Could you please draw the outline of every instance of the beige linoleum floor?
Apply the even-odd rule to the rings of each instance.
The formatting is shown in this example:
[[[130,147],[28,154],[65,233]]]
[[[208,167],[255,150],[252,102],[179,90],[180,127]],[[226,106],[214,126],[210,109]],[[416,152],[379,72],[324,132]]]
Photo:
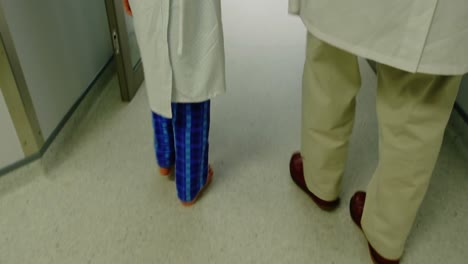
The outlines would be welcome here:
[[[300,80],[304,49],[304,32],[300,22],[287,16],[285,4],[275,0],[270,11],[260,7],[271,1],[262,0],[255,3],[243,1],[224,1],[229,94],[213,101],[210,160],[215,170],[214,183],[194,208],[182,208],[176,197],[174,183],[157,175],[153,150],[150,117],[144,88],[131,104],[120,103],[116,77],[110,82],[100,98],[76,128],[73,134],[54,150],[56,158],[46,170],[37,162],[0,178],[0,264],[50,264],[205,263],[288,263],[347,264],[370,263],[365,240],[349,219],[347,203],[354,191],[365,188],[377,163],[377,123],[375,115],[375,76],[363,62],[363,85],[342,196],[344,203],[335,213],[323,213],[289,180],[288,165],[290,154],[299,147],[300,111]],[[456,136],[448,131],[431,186],[408,243],[404,263],[465,263],[468,258],[468,159],[457,144]],[[278,27],[280,34],[266,28],[267,22],[273,28]],[[270,18],[268,12],[272,12],[278,19]],[[237,19],[243,13],[244,19]]]

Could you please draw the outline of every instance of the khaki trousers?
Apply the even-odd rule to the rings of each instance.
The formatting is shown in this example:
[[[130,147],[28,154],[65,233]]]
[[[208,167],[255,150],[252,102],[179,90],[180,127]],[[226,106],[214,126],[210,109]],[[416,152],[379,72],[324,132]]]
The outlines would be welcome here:
[[[397,259],[402,256],[405,243],[427,189],[442,144],[444,132],[455,101],[461,80],[461,76],[440,76],[408,73],[385,65],[378,64],[378,84],[377,107],[379,123],[379,164],[367,190],[367,197],[362,222],[363,230],[372,246],[386,258]],[[322,199],[331,201],[339,196],[344,168],[347,157],[349,141],[353,126],[357,94],[361,86],[361,79],[357,57],[323,42],[309,33],[307,43],[307,55],[303,77],[302,152],[306,182],[309,189]]]

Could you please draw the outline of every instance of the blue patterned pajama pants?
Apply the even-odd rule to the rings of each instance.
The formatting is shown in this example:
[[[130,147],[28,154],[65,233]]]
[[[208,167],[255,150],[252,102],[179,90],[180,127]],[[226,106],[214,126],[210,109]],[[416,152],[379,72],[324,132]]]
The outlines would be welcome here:
[[[199,103],[172,103],[173,119],[167,119],[155,113],[152,114],[153,120],[155,147],[157,161],[160,167],[165,168],[170,168],[175,166],[175,178],[178,196],[181,201],[186,202],[192,201],[206,183],[208,172],[209,135],[210,119],[210,101]]]

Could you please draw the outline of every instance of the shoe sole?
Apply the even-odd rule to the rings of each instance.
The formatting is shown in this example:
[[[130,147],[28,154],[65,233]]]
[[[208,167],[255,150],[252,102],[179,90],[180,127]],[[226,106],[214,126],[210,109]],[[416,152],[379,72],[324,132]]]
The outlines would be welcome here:
[[[297,186],[306,194],[310,197],[317,206],[324,211],[328,212],[332,212],[336,210],[339,206],[339,202],[338,200],[337,205],[329,206],[320,205],[320,204],[315,200],[318,199],[309,193],[310,191],[297,182],[293,176],[291,171],[291,178],[296,185]]]

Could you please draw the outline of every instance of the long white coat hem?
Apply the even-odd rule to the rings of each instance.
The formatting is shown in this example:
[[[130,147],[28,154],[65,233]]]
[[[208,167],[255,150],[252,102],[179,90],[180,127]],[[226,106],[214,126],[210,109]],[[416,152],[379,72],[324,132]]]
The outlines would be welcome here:
[[[140,49],[145,75],[145,81],[150,107],[152,111],[167,118],[172,118],[172,112],[171,103],[195,103],[210,100],[219,95],[225,93],[226,88],[223,26],[221,15],[221,0],[203,0],[199,1],[175,0],[130,0],[130,2],[134,17],[135,31]]]
[[[310,25],[307,26],[309,32],[319,39],[331,45],[360,57],[371,60],[396,68],[409,72],[416,72],[413,66],[409,65],[407,60],[395,58],[391,56],[388,56],[382,53],[374,52],[366,47],[356,46],[352,46],[347,42],[333,36],[329,35]],[[459,66],[435,64],[420,64],[417,69],[418,73],[441,75],[464,75],[468,70],[461,70]],[[303,22],[307,25],[307,20]]]
[[[308,31],[323,41],[343,50],[371,60],[410,72],[440,75],[461,75],[468,72],[468,29],[467,25],[468,9],[465,0],[416,0],[408,1],[404,0],[386,1],[364,0],[345,1],[313,0],[289,0],[289,13],[300,16]]]

